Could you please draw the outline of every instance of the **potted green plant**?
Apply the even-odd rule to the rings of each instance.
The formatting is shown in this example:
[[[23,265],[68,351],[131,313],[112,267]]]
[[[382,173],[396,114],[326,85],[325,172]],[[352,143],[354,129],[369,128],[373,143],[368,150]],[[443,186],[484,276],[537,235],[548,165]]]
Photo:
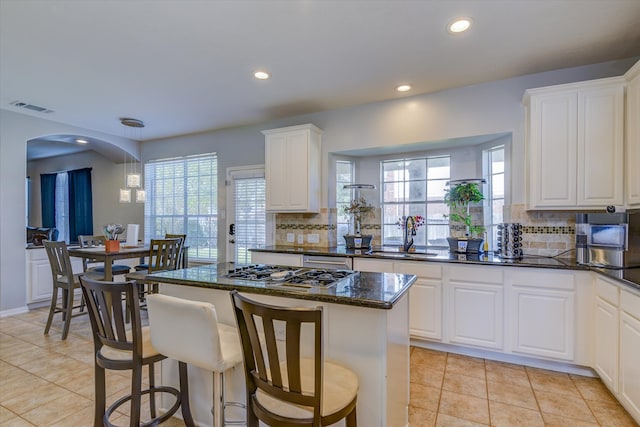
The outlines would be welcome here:
[[[362,235],[361,230],[362,222],[372,213],[374,209],[373,205],[369,204],[364,197],[361,196],[355,199],[354,199],[347,205],[343,207],[343,213],[349,216],[353,229],[350,228],[349,234],[343,236],[348,249],[359,248],[370,248],[373,235]]]
[[[448,206],[450,210],[449,214],[444,216],[450,218],[450,226],[462,225],[465,229],[460,231],[461,236],[455,236],[452,229],[452,236],[447,238],[449,243],[450,251],[455,252],[478,253],[483,251],[483,247],[485,227],[481,225],[477,225],[473,224],[473,217],[470,211],[470,205],[485,200],[479,185],[485,180],[461,180],[449,182],[449,188],[445,190],[444,202]]]

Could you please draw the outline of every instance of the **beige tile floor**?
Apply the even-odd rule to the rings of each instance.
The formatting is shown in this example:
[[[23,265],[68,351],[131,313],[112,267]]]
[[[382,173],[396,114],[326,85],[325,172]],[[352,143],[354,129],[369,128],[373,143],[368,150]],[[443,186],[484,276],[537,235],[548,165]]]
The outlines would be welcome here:
[[[637,426],[634,422],[597,379],[577,376],[412,347],[411,352],[411,394],[410,421],[412,427],[445,426]],[[61,322],[58,314],[48,337],[43,335],[47,309],[38,309],[28,313],[0,319],[0,426],[56,426],[64,427],[91,426],[93,422],[93,364],[91,331],[88,316],[74,318],[67,341],[60,341]],[[130,377],[124,373],[107,372],[107,389],[110,403],[127,392],[130,386]],[[125,407],[111,419],[118,425],[129,425]],[[162,425],[170,427],[183,425],[180,420],[173,419]]]

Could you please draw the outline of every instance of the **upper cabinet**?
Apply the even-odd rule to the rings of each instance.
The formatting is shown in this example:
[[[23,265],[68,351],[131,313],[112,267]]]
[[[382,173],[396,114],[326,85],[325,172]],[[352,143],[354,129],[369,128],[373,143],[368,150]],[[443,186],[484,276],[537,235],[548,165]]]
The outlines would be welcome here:
[[[627,82],[626,93],[626,117],[625,166],[625,176],[626,202],[628,208],[640,208],[640,105],[640,60],[624,75]]]
[[[527,163],[527,201],[529,209],[600,209],[610,205],[623,205],[624,84],[624,76],[527,90],[524,97],[526,112]]]
[[[319,212],[320,204],[320,180],[321,172],[320,168],[321,140],[322,130],[311,124],[262,131],[265,136],[265,166],[266,188],[266,210],[272,212]]]

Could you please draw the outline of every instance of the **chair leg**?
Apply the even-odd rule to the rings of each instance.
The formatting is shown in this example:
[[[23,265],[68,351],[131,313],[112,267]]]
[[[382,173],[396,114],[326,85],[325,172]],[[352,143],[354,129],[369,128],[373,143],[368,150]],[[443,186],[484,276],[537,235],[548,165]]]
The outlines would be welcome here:
[[[130,427],[138,427],[140,423],[141,398],[142,382],[142,366],[140,362],[133,367],[132,372],[132,385],[131,390],[130,413]]]
[[[179,362],[180,395],[181,407],[184,422],[187,427],[195,427],[195,423],[191,412],[189,398],[189,392],[188,379],[187,364],[183,362]]]
[[[155,390],[155,372],[154,363],[150,363],[148,368],[149,372],[149,381],[150,395],[149,393],[150,399],[150,414],[152,419],[156,417],[156,413]]]
[[[213,406],[212,411],[214,419],[214,427],[224,427],[224,407],[223,396],[224,380],[223,373],[219,372],[213,372]]]
[[[105,370],[96,364],[95,363],[94,372],[95,403],[94,420],[94,427],[102,427],[105,425],[103,419],[105,414],[106,400],[106,393]]]
[[[73,290],[69,290],[65,290],[66,294],[66,305],[64,313],[64,326],[61,340],[65,340],[67,337],[72,317],[73,304],[74,294]]]
[[[51,302],[48,318],[47,322],[45,327],[44,334],[47,335],[50,329],[52,322],[54,314],[56,310],[58,291],[58,287],[54,285]]]
[[[346,427],[357,427],[357,414],[356,407],[354,407],[351,413],[347,415],[346,423]]]

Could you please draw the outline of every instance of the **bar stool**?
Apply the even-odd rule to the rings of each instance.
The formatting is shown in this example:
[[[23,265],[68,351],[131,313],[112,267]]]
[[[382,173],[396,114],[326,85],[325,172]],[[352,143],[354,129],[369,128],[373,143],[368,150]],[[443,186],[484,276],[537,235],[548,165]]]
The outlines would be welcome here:
[[[356,403],[359,384],[356,374],[349,369],[336,363],[324,360],[322,340],[322,307],[310,308],[287,308],[258,303],[243,296],[234,290],[230,294],[241,338],[245,371],[248,427],[257,427],[261,421],[271,426],[310,426],[315,427],[331,425],[346,417],[346,427],[356,427]],[[313,353],[311,358],[302,352],[303,335],[311,335],[313,339]],[[285,345],[281,353],[276,335],[281,326]],[[313,333],[306,334],[308,325]]]
[[[186,372],[188,364],[213,372],[213,405],[214,427],[220,427],[227,425],[244,425],[245,421],[226,421],[224,415],[225,406],[246,407],[242,403],[225,402],[225,372],[242,364],[242,351],[237,330],[234,326],[218,323],[215,307],[210,303],[188,300],[160,294],[151,294],[146,297],[152,344],[163,354],[179,362],[181,397],[184,413],[188,400],[188,386]]]
[[[142,327],[136,284],[132,282],[95,281],[81,275],[80,280],[84,297],[88,308],[93,334],[95,361],[95,400],[94,427],[115,427],[110,421],[111,414],[124,404],[130,401],[130,427],[154,426],[169,419],[181,405],[181,392],[173,387],[155,385],[155,375],[154,364],[167,357],[157,351],[151,343],[149,327]],[[131,370],[132,383],[130,393],[117,400],[106,409],[106,394],[105,369],[116,370]],[[155,400],[156,394],[170,394],[177,399],[165,413],[157,414]],[[141,424],[141,401],[143,395],[149,395],[149,407],[151,419]],[[142,373],[144,365],[148,366],[149,380],[149,389],[142,389]],[[131,328],[126,328],[125,319],[128,315],[131,319]],[[183,417],[189,421],[190,413],[183,408]],[[128,303],[122,304],[124,298]]]

